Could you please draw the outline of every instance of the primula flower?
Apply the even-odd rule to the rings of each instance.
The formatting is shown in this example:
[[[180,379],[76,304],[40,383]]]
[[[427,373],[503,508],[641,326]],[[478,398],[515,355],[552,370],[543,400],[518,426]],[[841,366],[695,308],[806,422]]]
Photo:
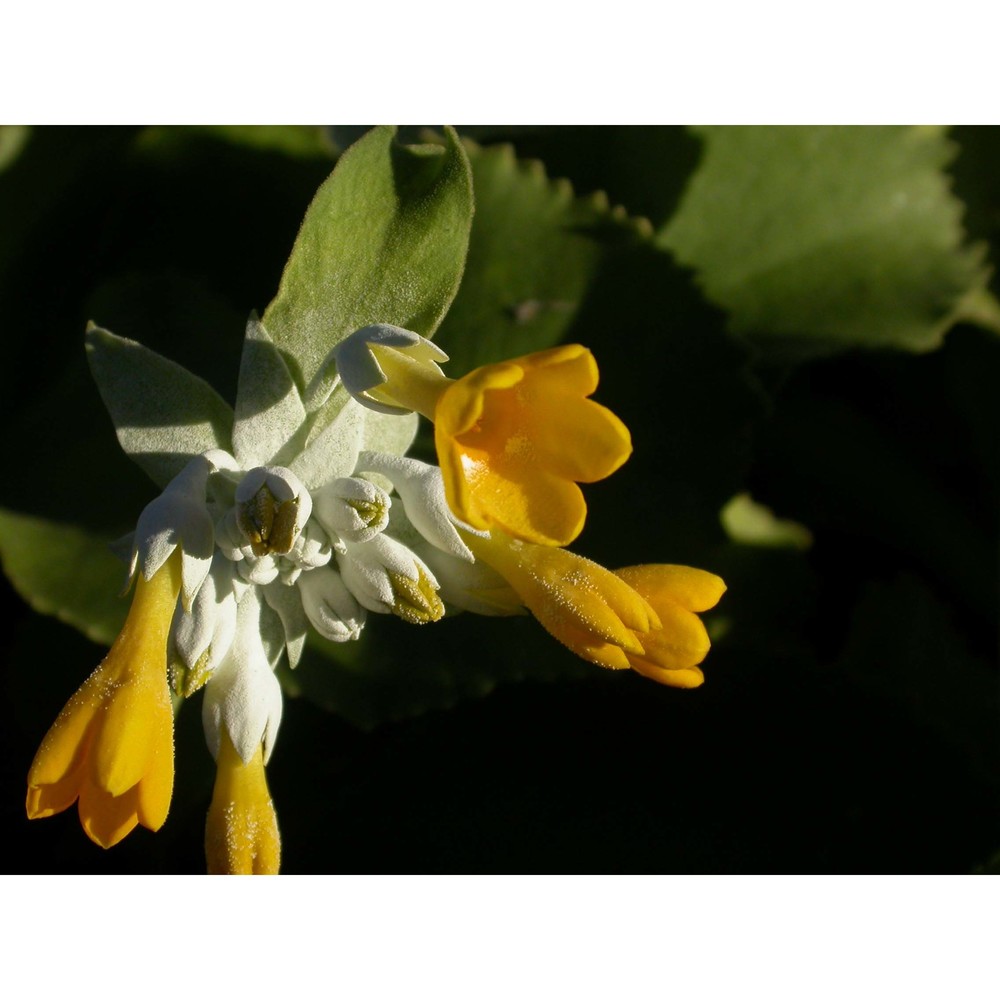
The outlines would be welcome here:
[[[105,848],[115,845],[139,823],[153,831],[160,829],[168,813],[173,783],[173,718],[167,680],[167,645],[170,625],[181,588],[181,558],[175,551],[148,581],[139,572],[134,598],[123,629],[104,660],[62,710],[38,750],[28,775],[27,817],[42,818],[63,811],[79,798],[79,814],[84,830],[94,842]]]
[[[280,839],[276,815],[266,782],[262,746],[257,747],[248,763],[244,763],[227,735],[223,734],[219,751],[215,784],[206,822],[205,845],[208,874],[277,874],[280,866]]]
[[[205,842],[207,866],[210,874],[278,874],[280,842],[276,816],[266,783],[265,766],[274,748],[282,712],[281,690],[272,670],[262,638],[261,621],[262,606],[255,590],[250,588],[239,605],[234,639],[222,662],[207,680],[202,712],[206,741],[216,761],[216,780],[207,819]]]
[[[609,410],[588,398],[598,386],[598,370],[591,352],[579,345],[565,345],[500,363],[483,366],[454,381],[443,376],[437,363],[448,357],[423,338],[399,328],[380,325],[359,330],[335,349],[343,385],[361,402],[377,410],[393,412],[417,411],[435,423],[435,443],[448,504],[460,520],[477,529],[499,528],[509,535],[539,544],[566,545],[578,536],[585,522],[586,506],[578,484],[602,480],[621,466],[631,453],[631,438],[625,425]]]
[[[699,666],[711,646],[704,626],[694,611],[706,611],[715,605],[725,590],[725,583],[712,573],[684,566],[640,565],[613,573],[598,564],[563,549],[534,545],[493,532],[488,538],[469,536],[467,541],[478,558],[498,572],[547,631],[584,660],[613,669],[633,669],[643,675],[673,687],[695,687],[704,682]]]
[[[630,666],[641,675],[670,686],[688,688],[700,686],[705,679],[699,666],[709,651],[710,641],[704,626],[697,614],[711,609],[717,604],[726,589],[724,581],[716,575],[697,568],[666,564],[645,564],[617,570],[615,574],[647,601],[660,619],[660,628],[642,636],[643,653],[627,653]]]

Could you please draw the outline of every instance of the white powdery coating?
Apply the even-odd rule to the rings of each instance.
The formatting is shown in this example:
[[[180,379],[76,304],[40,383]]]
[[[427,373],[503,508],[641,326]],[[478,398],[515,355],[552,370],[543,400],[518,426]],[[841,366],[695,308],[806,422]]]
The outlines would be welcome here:
[[[244,503],[250,500],[265,486],[278,504],[297,499],[298,509],[296,524],[296,531],[300,530],[307,522],[312,512],[312,499],[304,484],[294,472],[284,466],[261,466],[248,471],[237,486],[235,493],[236,503]]]
[[[354,477],[341,477],[333,480],[322,487],[315,495],[314,506],[316,517],[326,530],[346,541],[362,543],[369,540],[384,530],[388,523],[391,498],[382,488],[369,481]],[[378,514],[372,521],[366,521],[358,510],[358,506],[371,508]]]
[[[178,610],[175,614],[172,625],[172,637],[175,649],[186,666],[193,669],[207,649],[211,651],[204,669],[212,673],[228,651],[235,637],[237,617],[237,602],[231,564],[220,551],[213,559],[210,572],[191,605],[190,611]]]
[[[190,606],[209,571],[214,544],[214,525],[206,503],[206,489],[209,476],[217,467],[209,456],[216,452],[194,457],[156,499],[145,507],[137,521],[129,573],[134,573],[137,567],[147,581],[162,567],[178,545],[182,546],[182,597],[185,607]]]
[[[347,588],[338,572],[327,567],[302,576],[298,582],[303,608],[309,620],[320,634],[331,641],[340,642],[352,641],[359,638],[365,622],[365,611]]]
[[[362,606],[377,613],[391,613],[396,603],[396,597],[391,576],[401,577],[413,581],[419,580],[422,571],[427,582],[434,590],[438,589],[437,581],[428,566],[405,545],[382,533],[364,544],[345,543],[345,552],[338,555],[337,559],[343,581]]]
[[[456,524],[474,534],[485,535],[455,519],[447,503],[441,473],[438,467],[403,456],[392,456],[366,451],[359,456],[358,471],[373,472],[386,477],[393,485],[401,499],[409,521],[428,542],[452,556],[470,563],[474,562],[474,556],[459,536]]]
[[[502,577],[488,565],[480,561],[470,563],[441,551],[428,544],[423,544],[417,549],[425,562],[434,572],[440,585],[439,595],[447,605],[476,614],[487,616],[507,616],[527,613],[519,598]]]
[[[371,348],[375,346],[395,349],[423,363],[441,375],[437,362],[448,361],[448,355],[430,341],[413,332],[387,324],[375,324],[357,330],[335,347],[332,352],[342,384],[353,397],[364,405],[379,412],[393,414],[406,414],[409,409],[389,405],[374,399],[369,394],[369,390],[385,383],[386,377]]]
[[[271,669],[261,637],[259,596],[255,588],[249,588],[238,606],[236,636],[228,653],[206,684],[202,715],[207,744],[217,760],[223,725],[244,764],[249,762],[257,748],[262,744],[265,763],[270,759],[282,713],[282,699],[280,686]]]
[[[332,556],[332,548],[330,540],[325,531],[314,520],[310,520],[303,528],[286,558],[301,569],[309,570],[324,566],[329,563]]]

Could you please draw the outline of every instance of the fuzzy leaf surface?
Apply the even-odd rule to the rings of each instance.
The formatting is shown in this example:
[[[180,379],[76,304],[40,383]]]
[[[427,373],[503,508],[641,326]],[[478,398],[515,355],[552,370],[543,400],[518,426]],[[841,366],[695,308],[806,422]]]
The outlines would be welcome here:
[[[400,146],[393,143],[394,129],[380,127],[369,132],[342,155],[333,173],[320,188],[307,211],[275,297],[262,319],[276,346],[286,354],[291,369],[303,392],[320,370],[331,348],[356,329],[374,323],[390,323],[432,337],[454,296],[463,272],[473,208],[471,180],[466,155],[453,132],[447,132],[445,146]]]
[[[102,398],[111,416],[122,448],[159,486],[164,487],[192,457],[214,448],[231,451],[232,409],[206,382],[177,364],[139,344],[92,325],[87,334],[88,360]]]
[[[858,347],[893,347],[917,352],[935,349],[956,319],[981,313],[986,277],[981,248],[967,245],[962,225],[963,204],[952,195],[945,170],[956,150],[939,129],[920,127],[725,127],[698,128],[706,147],[676,214],[657,235],[661,245],[672,250],[680,263],[693,268],[708,299],[729,312],[732,327],[778,358],[797,360]]]

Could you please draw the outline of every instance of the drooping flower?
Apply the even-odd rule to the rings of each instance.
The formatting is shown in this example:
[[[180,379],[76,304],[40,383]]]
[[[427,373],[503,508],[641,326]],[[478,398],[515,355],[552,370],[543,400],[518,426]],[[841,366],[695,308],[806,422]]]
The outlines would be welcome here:
[[[63,811],[78,800],[81,823],[88,836],[103,848],[114,846],[138,824],[157,831],[167,818],[173,785],[173,717],[167,681],[167,644],[170,625],[181,588],[181,557],[174,551],[147,581],[141,572],[137,575],[134,599],[123,629],[103,661],[65,706],[41,744],[28,774],[27,817],[42,818]]]
[[[227,734],[222,734],[213,794],[206,821],[205,848],[208,874],[277,874],[280,867],[280,838],[276,815],[266,781],[262,747],[258,746],[246,764],[233,746]]]
[[[535,545],[494,532],[487,538],[469,536],[467,541],[479,560],[494,568],[507,582],[527,608],[555,638],[585,660],[612,669],[633,669],[645,676],[671,686],[696,687],[705,679],[698,667],[711,645],[703,624],[694,612],[708,610],[718,602],[726,586],[716,575],[690,567],[669,565],[639,565],[613,573],[600,565],[564,549]]]
[[[708,634],[698,614],[714,608],[727,588],[724,581],[716,575],[694,567],[668,564],[645,564],[617,570],[615,574],[630,586],[649,603],[660,619],[660,627],[642,637],[643,653],[627,653],[631,668],[644,676],[670,686],[685,688],[697,687],[703,683],[704,675],[699,666],[709,651],[710,643]]]
[[[497,528],[519,539],[547,545],[566,545],[577,537],[585,522],[586,506],[578,483],[595,482],[613,473],[631,454],[631,438],[625,425],[609,410],[588,398],[598,387],[598,370],[591,352],[579,345],[565,345],[512,360],[484,366],[455,381],[445,377],[437,364],[447,356],[423,338],[399,328],[379,325],[359,330],[336,348],[337,365],[345,387],[361,402],[377,410],[393,412],[417,411],[435,423],[435,443],[449,505],[460,520],[477,529]]]
[[[280,840],[276,815],[266,782],[265,766],[273,750],[282,714],[281,691],[264,646],[260,619],[264,609],[254,588],[249,588],[239,606],[234,638],[222,662],[207,681],[202,711],[206,742],[216,762],[216,780],[207,819],[205,841],[207,866],[210,874],[278,874],[280,859]]]

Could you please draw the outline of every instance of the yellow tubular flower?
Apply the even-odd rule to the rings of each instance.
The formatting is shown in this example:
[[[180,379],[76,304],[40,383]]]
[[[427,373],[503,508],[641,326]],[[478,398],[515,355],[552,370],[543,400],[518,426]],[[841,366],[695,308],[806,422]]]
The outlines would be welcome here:
[[[714,607],[726,588],[721,578],[700,569],[669,565],[642,565],[612,572],[591,561],[562,549],[525,543],[493,532],[489,538],[463,535],[476,557],[499,572],[548,632],[583,659],[613,669],[633,669],[644,676],[675,687],[696,687],[705,680],[699,666],[711,645],[704,627],[695,613]]]
[[[632,449],[629,431],[612,412],[588,398],[598,387],[598,368],[590,351],[575,343],[476,369],[455,382],[443,377],[437,368],[389,347],[375,346],[372,350],[387,381],[367,394],[374,400],[419,411],[435,423],[435,443],[449,505],[458,518],[477,529],[501,528],[506,534],[538,544],[560,546],[572,542],[583,528],[587,507],[577,483],[595,482],[610,475],[628,459]]]
[[[628,654],[643,654],[645,635],[661,626],[657,612],[634,589],[604,567],[563,549],[523,542],[494,532],[486,539],[464,534],[465,540],[478,559],[495,569],[510,585],[524,604],[552,636],[585,660],[613,669],[628,669],[631,665]]]
[[[655,610],[661,621],[661,628],[643,637],[643,653],[628,653],[629,663],[635,671],[646,677],[670,686],[685,688],[697,687],[703,683],[704,675],[698,666],[709,652],[710,641],[704,626],[696,613],[708,610],[716,605],[727,588],[721,577],[700,569],[677,565],[651,564],[630,567],[616,571],[616,575],[637,591]]]
[[[79,799],[78,811],[84,830],[94,842],[107,849],[120,841],[139,823],[153,831],[160,829],[168,813],[173,783],[173,718],[167,682],[167,638],[181,585],[181,557],[178,549],[148,582],[138,572],[134,599],[122,631],[103,661],[66,705],[42,742],[29,771],[26,808],[29,819],[46,817],[66,809]]]
[[[591,352],[579,345],[566,345],[508,362],[484,366],[450,385],[440,397],[435,410],[435,442],[449,506],[461,520],[481,530],[497,527],[519,539],[557,547],[573,541],[583,528],[587,509],[578,482],[595,482],[615,472],[632,452],[628,429],[611,411],[587,398],[597,388],[598,370]]]
[[[262,746],[258,746],[249,762],[244,764],[223,726],[221,737],[213,795],[206,822],[205,846],[208,874],[278,874],[280,863],[280,839],[275,812],[266,781]]]

